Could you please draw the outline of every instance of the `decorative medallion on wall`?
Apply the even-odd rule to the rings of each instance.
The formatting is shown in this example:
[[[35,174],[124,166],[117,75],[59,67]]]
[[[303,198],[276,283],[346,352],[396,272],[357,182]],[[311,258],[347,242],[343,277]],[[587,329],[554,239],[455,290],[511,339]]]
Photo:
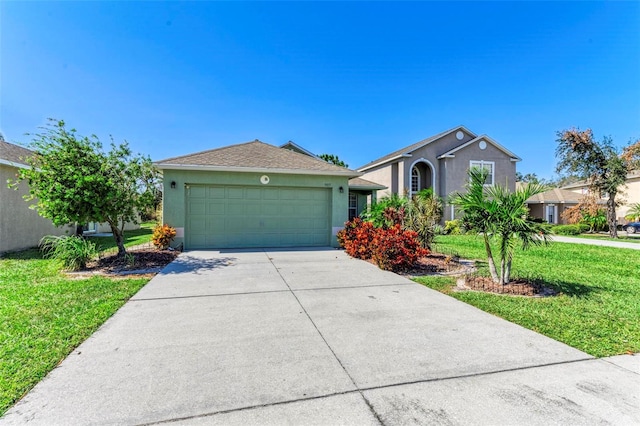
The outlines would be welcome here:
[[[262,177],[261,175],[260,182],[263,184],[267,184],[271,181],[270,180],[269,176],[265,175],[263,175]]]
[[[464,137],[464,133],[462,131],[458,131],[456,134],[457,141],[458,140],[462,140]]]
[[[479,148],[482,150],[486,149],[487,145],[485,141],[480,141],[479,144]]]

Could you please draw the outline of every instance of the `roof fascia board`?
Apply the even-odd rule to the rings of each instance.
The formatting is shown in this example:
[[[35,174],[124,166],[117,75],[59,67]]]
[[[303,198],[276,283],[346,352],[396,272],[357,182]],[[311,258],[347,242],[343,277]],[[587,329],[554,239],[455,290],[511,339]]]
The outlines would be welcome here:
[[[286,149],[285,146],[287,145],[291,145],[293,146],[304,153],[310,156],[315,158],[319,158],[319,157],[306,149],[295,143],[295,142],[290,141],[286,143],[281,145],[280,148]]]
[[[406,153],[405,154],[401,154],[396,156],[379,162],[366,167],[365,167],[358,169],[359,173],[385,164],[403,158],[409,158],[413,155]]]
[[[363,175],[363,173],[346,169],[343,171],[327,171],[315,170],[293,169],[269,168],[254,168],[244,167],[222,166],[182,165],[184,164],[156,164],[156,167],[161,170],[180,170],[203,171],[237,172],[252,173],[274,173],[289,174],[312,175],[327,175],[334,176],[359,177]]]
[[[503,152],[511,157],[511,161],[518,162],[522,160],[522,159],[491,138],[486,135],[481,135],[445,153],[438,157],[438,159],[447,158],[451,158],[455,157],[455,152],[463,149],[472,144],[481,140],[484,140],[490,143]]]
[[[0,159],[0,164],[8,165],[13,167],[25,169],[29,169],[30,167],[30,166],[19,163],[17,163],[2,159]]]
[[[474,138],[478,137],[476,134],[468,129],[464,125],[460,125],[440,134],[425,139],[429,139],[428,141],[414,148],[411,152],[415,151],[424,147],[454,132],[462,130],[470,135]],[[364,171],[395,160],[405,157],[410,157],[412,156],[410,152],[406,152],[406,153],[384,160],[365,167],[359,168],[358,171]],[[407,147],[408,149],[411,145]]]

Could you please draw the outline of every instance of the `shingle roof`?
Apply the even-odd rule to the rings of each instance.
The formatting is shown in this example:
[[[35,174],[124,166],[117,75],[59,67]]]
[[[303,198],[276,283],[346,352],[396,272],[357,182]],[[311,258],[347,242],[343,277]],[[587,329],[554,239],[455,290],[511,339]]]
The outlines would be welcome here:
[[[178,157],[169,158],[154,163],[161,169],[223,170],[228,171],[277,171],[285,173],[318,174],[352,176],[359,176],[359,173],[349,169],[330,164],[318,158],[281,148],[255,140],[255,141],[218,148]]]
[[[396,157],[406,155],[424,146],[453,132],[463,129],[474,138],[478,136],[461,125],[425,139],[381,157],[362,166],[356,170],[361,171],[379,163],[383,163]]]
[[[582,194],[558,188],[553,188],[549,190],[533,196],[528,199],[526,203],[533,204],[539,204],[543,203],[546,204],[550,203],[563,204],[578,204],[583,199],[584,195]],[[601,199],[598,203],[605,203]]]
[[[348,180],[349,188],[355,189],[370,190],[379,190],[386,189],[387,187],[359,177],[356,177]]]
[[[17,145],[4,141],[0,141],[0,163],[25,166],[27,165],[25,158],[29,157],[33,155],[33,151]]]

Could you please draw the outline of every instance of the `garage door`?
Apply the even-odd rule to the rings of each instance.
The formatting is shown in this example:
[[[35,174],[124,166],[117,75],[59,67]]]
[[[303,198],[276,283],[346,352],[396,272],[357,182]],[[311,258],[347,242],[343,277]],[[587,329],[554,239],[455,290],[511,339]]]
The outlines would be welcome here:
[[[187,218],[185,244],[187,249],[208,248],[323,246],[329,245],[330,231],[330,190],[320,188],[257,187],[233,186],[206,186],[190,185],[187,191]]]

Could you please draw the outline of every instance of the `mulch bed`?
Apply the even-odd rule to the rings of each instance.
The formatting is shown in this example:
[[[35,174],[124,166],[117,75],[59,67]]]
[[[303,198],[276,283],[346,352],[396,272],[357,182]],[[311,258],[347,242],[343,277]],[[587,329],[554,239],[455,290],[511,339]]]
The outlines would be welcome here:
[[[433,274],[449,273],[461,270],[465,266],[459,263],[459,259],[443,254],[431,253],[430,255],[420,258],[413,268],[407,271],[407,275],[415,276]]]
[[[532,296],[542,297],[555,295],[556,292],[544,286],[540,283],[533,281],[521,279],[514,279],[508,284],[504,285],[498,284],[493,282],[490,277],[468,275],[464,277],[464,288],[457,287],[461,290],[470,290],[501,294],[525,296]]]
[[[140,271],[160,269],[172,262],[181,252],[175,251],[150,249],[135,250],[127,251],[127,257],[119,258],[115,255],[106,256],[88,264],[86,269],[82,272],[87,272],[109,274],[120,274],[129,271]]]

